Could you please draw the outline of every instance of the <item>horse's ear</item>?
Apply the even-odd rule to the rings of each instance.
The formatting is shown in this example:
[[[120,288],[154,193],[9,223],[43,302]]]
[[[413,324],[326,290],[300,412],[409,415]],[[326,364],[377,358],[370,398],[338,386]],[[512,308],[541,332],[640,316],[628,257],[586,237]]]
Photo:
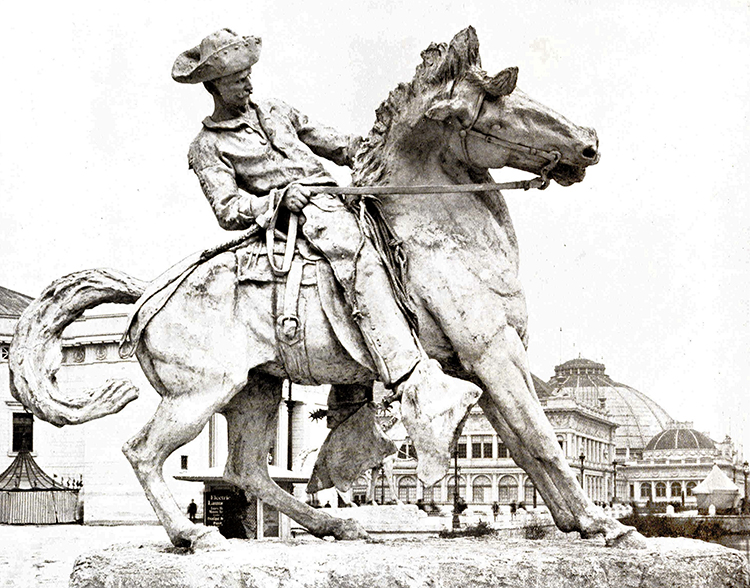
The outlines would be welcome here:
[[[484,90],[491,95],[500,97],[508,95],[512,93],[516,86],[518,74],[518,67],[511,67],[503,70],[495,76],[484,83]]]
[[[451,118],[457,119],[460,121],[467,121],[470,115],[467,103],[459,98],[453,98],[447,99],[439,99],[434,101],[425,113],[425,117],[434,120],[443,122]]]
[[[479,54],[479,41],[475,30],[471,25],[455,35],[450,43],[450,51],[458,59],[459,71],[468,66],[481,66]],[[460,72],[453,71],[456,74]]]

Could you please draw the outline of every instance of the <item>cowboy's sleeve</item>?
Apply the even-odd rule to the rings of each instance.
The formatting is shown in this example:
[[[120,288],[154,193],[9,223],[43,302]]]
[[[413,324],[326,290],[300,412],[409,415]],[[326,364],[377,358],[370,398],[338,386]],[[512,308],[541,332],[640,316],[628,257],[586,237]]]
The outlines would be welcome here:
[[[305,115],[291,106],[284,104],[287,116],[292,123],[300,140],[304,143],[317,155],[342,166],[353,167],[354,158],[363,140],[360,136],[343,134],[330,127],[323,125],[311,120]]]
[[[188,156],[189,166],[197,175],[202,190],[211,206],[220,226],[227,230],[240,230],[248,228],[257,223],[263,226],[269,221],[266,212],[269,206],[270,196],[255,196],[239,189],[236,182],[234,169],[230,162],[218,152],[214,145],[196,140],[191,146]]]

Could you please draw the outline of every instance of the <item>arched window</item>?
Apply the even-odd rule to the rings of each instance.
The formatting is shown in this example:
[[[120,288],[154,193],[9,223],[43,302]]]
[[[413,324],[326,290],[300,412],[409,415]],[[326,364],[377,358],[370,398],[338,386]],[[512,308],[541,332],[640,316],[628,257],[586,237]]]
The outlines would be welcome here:
[[[509,504],[512,502],[517,502],[518,498],[518,483],[515,477],[507,475],[499,479],[498,488],[498,502],[502,504]]]
[[[378,477],[375,488],[375,493],[374,500],[379,504],[387,504],[393,502],[393,497],[391,493],[390,488],[384,476],[381,473]]]
[[[438,502],[441,500],[440,491],[441,487],[439,482],[432,486],[425,486],[423,489],[423,501],[428,504],[432,502]]]
[[[487,503],[491,502],[491,493],[490,495],[491,484],[490,479],[485,476],[481,475],[474,478],[472,486],[472,501],[475,503]]]
[[[671,497],[676,498],[681,498],[682,494],[682,490],[681,483],[679,482],[672,482],[670,486],[670,493]]]
[[[527,478],[524,484],[524,502],[529,506],[533,505],[534,499],[535,488],[531,479]]]
[[[403,476],[398,483],[398,495],[400,500],[405,503],[412,503],[416,502],[416,494],[417,484],[416,479],[412,476]]]
[[[694,481],[688,481],[686,485],[686,495],[689,496],[693,496],[693,490],[698,484],[698,482]]]
[[[367,498],[368,482],[366,478],[360,475],[352,487],[352,501],[356,504],[364,504]]]
[[[652,495],[651,494],[651,485],[649,482],[645,482],[640,484],[640,498],[643,499],[651,499]]]
[[[466,500],[466,479],[459,475],[458,490],[459,496]],[[452,476],[448,482],[448,501],[452,502],[454,497],[455,477]]]
[[[659,498],[665,498],[666,496],[666,483],[662,482],[658,482],[656,485],[655,489],[656,497]]]

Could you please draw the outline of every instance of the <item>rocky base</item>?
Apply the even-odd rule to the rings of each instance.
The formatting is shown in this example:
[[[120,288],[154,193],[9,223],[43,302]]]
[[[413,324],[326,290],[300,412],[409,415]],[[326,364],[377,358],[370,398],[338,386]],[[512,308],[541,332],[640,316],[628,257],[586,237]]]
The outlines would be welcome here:
[[[356,508],[332,509],[330,514],[342,518],[351,518],[357,521],[370,533],[414,533],[427,532],[436,533],[451,526],[451,521],[450,517],[431,517],[414,505],[379,505],[377,506],[361,506]]]
[[[741,553],[721,546],[688,539],[652,538],[647,549],[637,550],[606,548],[600,542],[577,540],[453,539],[403,539],[372,543],[362,541],[337,543],[306,538],[289,543],[231,540],[225,550],[209,550],[192,553],[162,544],[118,545],[82,555],[75,564],[70,583],[71,588],[357,588],[393,587],[406,588],[467,588],[502,587],[571,588],[639,588],[750,588],[750,569]]]

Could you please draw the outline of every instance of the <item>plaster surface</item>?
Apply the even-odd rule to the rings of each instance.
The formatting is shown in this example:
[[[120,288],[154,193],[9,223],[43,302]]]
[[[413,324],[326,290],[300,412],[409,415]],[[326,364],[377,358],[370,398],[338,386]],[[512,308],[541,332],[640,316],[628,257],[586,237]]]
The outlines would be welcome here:
[[[70,582],[71,588],[107,588],[116,586],[160,588],[175,587],[289,588],[424,587],[474,587],[601,588],[607,587],[674,588],[737,588],[750,586],[750,571],[741,553],[724,547],[688,539],[659,538],[649,540],[647,549],[634,550],[605,548],[602,541],[561,539],[535,541],[518,539],[396,539],[373,543],[363,541],[335,542],[303,538],[290,543],[230,541],[226,549],[190,552],[159,543],[119,545],[82,555],[77,561]]]

